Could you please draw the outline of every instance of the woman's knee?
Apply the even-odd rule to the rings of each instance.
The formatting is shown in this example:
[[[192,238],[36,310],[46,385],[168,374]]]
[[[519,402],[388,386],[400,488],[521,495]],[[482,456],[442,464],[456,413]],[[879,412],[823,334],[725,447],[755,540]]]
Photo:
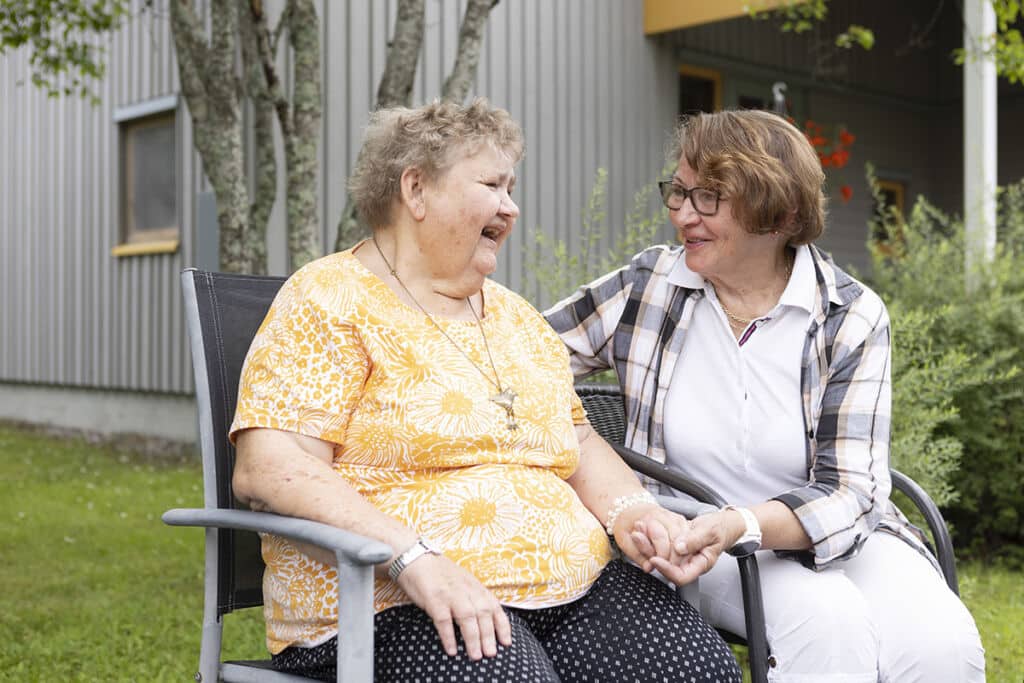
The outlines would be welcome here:
[[[895,628],[888,628],[882,637],[879,665],[880,680],[884,682],[914,683],[941,680],[951,680],[968,683],[985,680],[985,661],[984,650],[975,622],[964,605],[950,593],[950,599],[936,611],[934,604],[923,609],[917,614],[908,614],[904,623]]]
[[[773,601],[766,614],[768,639],[778,671],[793,674],[840,673],[872,679],[877,669],[879,646],[879,634],[867,604],[855,587],[844,581],[819,581],[812,579],[790,594]],[[816,583],[826,583],[816,590],[811,585]]]

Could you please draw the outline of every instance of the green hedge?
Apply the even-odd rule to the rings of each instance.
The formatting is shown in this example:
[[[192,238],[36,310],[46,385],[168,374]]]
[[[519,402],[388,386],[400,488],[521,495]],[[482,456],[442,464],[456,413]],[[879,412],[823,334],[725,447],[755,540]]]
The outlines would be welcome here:
[[[958,551],[986,558],[1000,556],[1018,561],[1024,560],[1024,459],[1024,384],[1020,369],[1024,364],[1024,181],[1000,190],[995,261],[970,277],[977,286],[967,295],[963,223],[919,198],[906,221],[891,213],[873,224],[871,284],[887,302],[893,322],[893,375],[894,393],[893,464],[918,480],[933,494],[952,524]]]

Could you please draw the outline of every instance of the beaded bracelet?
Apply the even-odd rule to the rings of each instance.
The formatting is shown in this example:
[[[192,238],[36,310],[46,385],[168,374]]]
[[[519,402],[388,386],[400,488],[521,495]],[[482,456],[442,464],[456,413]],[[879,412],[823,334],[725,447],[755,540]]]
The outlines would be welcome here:
[[[625,496],[621,496],[615,499],[609,512],[605,526],[608,536],[614,536],[614,525],[619,515],[627,509],[634,506],[642,504],[658,504],[655,498],[648,490],[643,492]]]

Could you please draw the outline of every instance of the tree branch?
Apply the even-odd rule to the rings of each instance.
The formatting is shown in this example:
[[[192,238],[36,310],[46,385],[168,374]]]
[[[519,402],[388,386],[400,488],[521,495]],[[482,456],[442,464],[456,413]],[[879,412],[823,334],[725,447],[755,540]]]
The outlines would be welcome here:
[[[424,0],[400,0],[392,39],[390,43],[384,72],[377,91],[377,108],[397,106],[409,106],[411,102],[411,94],[423,38],[424,26]]]
[[[475,79],[478,66],[484,27],[491,10],[498,4],[498,0],[469,0],[460,29],[456,61],[450,74],[444,84],[441,95],[444,100],[462,103]]]
[[[199,65],[208,64],[210,60],[202,28],[189,0],[170,0],[170,18],[179,71],[179,78],[182,89],[194,119],[205,120],[208,116],[207,85]]]
[[[319,24],[313,0],[290,0],[286,9],[287,33],[294,57],[292,117],[290,129],[285,137],[285,147],[287,162],[287,203],[290,268],[296,269],[318,257],[320,252],[317,230],[319,223],[317,196],[318,149],[322,108]]]
[[[254,188],[249,205],[249,228],[246,237],[254,272],[266,272],[266,234],[269,217],[277,196],[277,162],[273,135],[274,107],[267,85],[259,52],[257,29],[250,6],[246,0],[239,0],[239,24],[245,88],[253,107],[254,159]]]
[[[250,15],[253,23],[259,62],[262,66],[266,85],[266,89],[276,111],[282,134],[286,138],[292,131],[291,108],[282,88],[275,62],[275,54],[272,47],[266,14],[263,9],[261,0],[249,0]],[[286,15],[290,12],[291,0],[285,10]],[[283,24],[286,17],[282,17]]]

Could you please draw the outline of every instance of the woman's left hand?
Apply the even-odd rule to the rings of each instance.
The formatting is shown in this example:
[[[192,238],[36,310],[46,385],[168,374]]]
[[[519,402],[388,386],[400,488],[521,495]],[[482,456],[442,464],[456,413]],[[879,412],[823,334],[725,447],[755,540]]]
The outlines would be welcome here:
[[[691,520],[658,506],[636,506],[635,510],[626,510],[616,532],[616,542],[625,554],[647,572],[656,569],[667,579],[678,585],[690,583],[709,570],[717,561],[720,554],[735,542],[732,531],[717,514],[705,515]]]

